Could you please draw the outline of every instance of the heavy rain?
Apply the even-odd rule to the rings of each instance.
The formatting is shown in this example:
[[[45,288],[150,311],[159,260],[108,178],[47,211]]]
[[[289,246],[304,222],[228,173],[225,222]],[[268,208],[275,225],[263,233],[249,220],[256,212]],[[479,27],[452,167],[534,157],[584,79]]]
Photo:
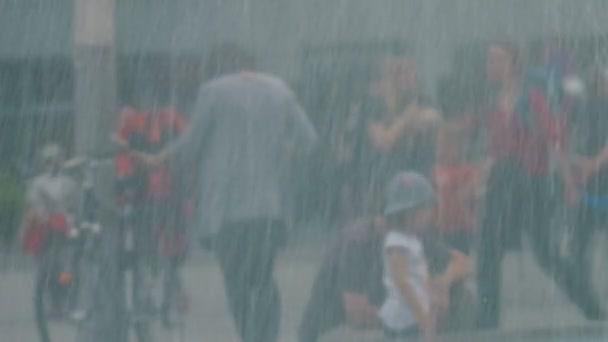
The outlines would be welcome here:
[[[234,341],[251,342],[426,341],[607,341],[608,331],[608,0],[0,0],[0,342],[147,342]]]

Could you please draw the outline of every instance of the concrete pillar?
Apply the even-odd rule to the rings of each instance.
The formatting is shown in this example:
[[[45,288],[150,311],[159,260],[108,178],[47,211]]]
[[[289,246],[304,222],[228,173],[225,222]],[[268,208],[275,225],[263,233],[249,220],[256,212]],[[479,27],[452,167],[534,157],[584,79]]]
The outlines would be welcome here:
[[[75,90],[74,99],[75,121],[75,152],[82,155],[92,153],[107,148],[109,141],[109,135],[116,117],[117,110],[116,105],[117,99],[116,60],[114,22],[115,0],[74,0],[74,42]]]

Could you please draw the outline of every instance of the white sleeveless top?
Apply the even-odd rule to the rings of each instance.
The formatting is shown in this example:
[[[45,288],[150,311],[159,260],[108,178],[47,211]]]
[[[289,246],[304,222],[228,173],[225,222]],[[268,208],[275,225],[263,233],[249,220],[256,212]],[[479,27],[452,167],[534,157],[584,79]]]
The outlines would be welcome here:
[[[402,248],[407,252],[408,269],[410,273],[409,277],[411,284],[423,307],[428,312],[430,309],[430,302],[428,280],[428,270],[424,252],[423,246],[419,238],[411,234],[400,232],[390,231],[385,238],[383,253],[384,278],[383,280],[386,290],[386,298],[384,303],[381,308],[379,313],[385,327],[395,331],[402,331],[418,323],[416,318],[409,305],[406,298],[404,298],[396,285],[394,276],[391,271],[387,252],[389,248],[397,247]]]

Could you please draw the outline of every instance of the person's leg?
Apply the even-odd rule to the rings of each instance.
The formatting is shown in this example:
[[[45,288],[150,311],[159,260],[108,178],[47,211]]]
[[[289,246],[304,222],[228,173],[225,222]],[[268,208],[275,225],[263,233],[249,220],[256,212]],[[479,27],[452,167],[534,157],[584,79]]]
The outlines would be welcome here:
[[[477,263],[477,274],[478,294],[480,299],[480,303],[478,315],[478,327],[481,329],[493,329],[497,328],[499,324],[500,304],[500,295],[502,263],[503,252],[495,233],[494,227],[497,223],[496,219],[487,218],[483,220],[484,224],[481,232]],[[493,213],[488,210],[488,214]]]
[[[251,255],[252,263],[245,273],[249,273],[251,290],[249,299],[251,304],[250,313],[252,315],[250,335],[245,337],[244,341],[259,342],[275,342],[278,337],[280,318],[280,295],[278,286],[274,277],[275,259],[285,239],[285,227],[281,222],[265,220],[261,220],[252,227],[255,231],[256,236],[251,239],[252,246],[248,246],[252,251]]]
[[[248,275],[245,271],[249,268],[251,251],[247,248],[250,237],[249,231],[240,225],[233,224],[229,225],[225,225],[214,240],[214,246],[223,276],[225,289],[229,308],[233,318],[235,326],[243,342],[247,334],[248,320],[248,314],[250,311],[250,287]]]
[[[576,214],[575,231],[570,242],[570,259],[566,264],[569,271],[564,282],[567,293],[572,293],[571,297],[576,298],[576,301],[582,309],[588,319],[599,319],[606,315],[597,301],[597,294],[592,284],[592,275],[591,268],[592,262],[591,257],[592,251],[589,250],[589,243],[596,229],[605,222],[607,222],[605,216],[596,210],[592,210],[586,206],[580,205]]]
[[[555,238],[552,236],[551,217],[552,211],[547,207],[549,192],[546,184],[542,179],[532,178],[530,188],[533,192],[529,194],[534,200],[530,208],[529,214],[532,220],[531,225],[527,227],[530,235],[533,249],[537,260],[542,269],[547,273],[566,294],[584,313],[589,318],[599,318],[602,312],[598,299],[593,290],[587,268],[588,261],[585,256],[589,238],[593,230],[593,225],[583,217],[579,217],[579,232],[575,235],[572,247],[574,253],[572,262],[567,262],[560,257],[557,248],[553,248]]]
[[[505,249],[505,229],[511,229],[515,202],[511,199],[512,195],[513,176],[509,170],[509,165],[499,164],[493,167],[487,186],[486,203],[482,220],[477,258],[477,284],[479,299],[479,306],[477,322],[478,329],[494,329],[498,327],[500,318],[500,296],[503,254]]]

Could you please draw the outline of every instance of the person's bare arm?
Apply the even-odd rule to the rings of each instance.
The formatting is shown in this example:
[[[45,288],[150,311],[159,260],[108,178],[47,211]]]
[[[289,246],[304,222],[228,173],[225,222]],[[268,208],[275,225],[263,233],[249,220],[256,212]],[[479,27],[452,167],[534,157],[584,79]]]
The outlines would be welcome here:
[[[396,285],[402,295],[407,301],[419,324],[424,336],[428,339],[433,333],[433,326],[430,314],[423,306],[414,289],[411,284],[410,280],[409,269],[407,260],[408,256],[407,251],[402,248],[396,247],[392,247],[387,250],[390,269],[395,278]]]
[[[432,298],[432,307],[434,317],[440,317],[448,311],[450,304],[450,290],[453,284],[458,281],[463,279],[472,274],[472,267],[469,257],[458,251],[450,251],[450,260],[444,272],[431,278]]]
[[[368,131],[373,146],[381,150],[389,150],[394,146],[412,120],[410,117],[403,115],[396,118],[391,124],[379,123],[370,123]]]
[[[435,279],[435,280],[440,282],[446,286],[449,287],[456,282],[472,274],[472,264],[470,258],[464,254],[458,251],[454,250],[450,252],[451,256],[448,264],[445,271]]]
[[[413,130],[422,130],[436,127],[441,121],[441,116],[438,112],[431,108],[421,108],[417,105],[413,105],[406,109],[403,114],[397,117],[394,121],[389,124],[381,123],[372,123],[369,127],[369,134],[373,145],[382,150],[388,150],[394,146],[403,135]]]

